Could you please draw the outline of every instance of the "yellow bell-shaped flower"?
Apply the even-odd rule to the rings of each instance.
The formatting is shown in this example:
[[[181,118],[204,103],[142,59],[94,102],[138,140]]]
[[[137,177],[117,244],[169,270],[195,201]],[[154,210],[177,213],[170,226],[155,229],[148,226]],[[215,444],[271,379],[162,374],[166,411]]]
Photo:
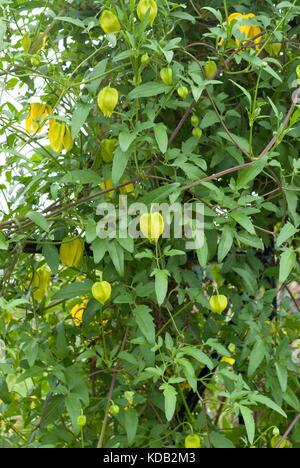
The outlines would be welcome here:
[[[105,117],[111,117],[112,114],[118,102],[119,96],[117,89],[109,87],[105,87],[99,92],[97,100],[98,105]]]
[[[218,294],[219,295],[215,295],[210,298],[209,303],[212,310],[217,313],[220,314],[225,310],[228,304],[228,301],[226,296]]]
[[[196,435],[188,435],[185,439],[185,448],[200,448],[200,438],[199,436],[195,434]]]
[[[239,27],[239,30],[241,34],[245,33],[245,41],[249,41],[250,40],[262,32],[260,28],[255,26],[251,26],[243,25]],[[255,15],[251,13],[244,15],[240,13],[236,12],[232,14],[228,17],[229,24],[230,23],[234,20],[238,20],[237,21],[250,18],[254,18],[256,16]],[[259,48],[259,44],[262,38],[261,36],[253,40],[258,44],[256,47],[257,51]],[[218,44],[222,45],[224,41],[223,37]],[[239,39],[235,39],[238,46],[240,45]]]
[[[103,31],[107,34],[114,32],[116,32],[120,30],[120,23],[117,17],[114,13],[109,10],[105,10],[101,13],[100,20],[100,25]]]
[[[43,266],[38,268],[31,276],[30,286],[33,290],[33,296],[36,301],[40,302],[46,295],[47,294],[51,276],[49,271],[47,265],[43,265]]]
[[[71,133],[70,127],[66,124],[62,122],[56,121],[55,119],[51,119],[49,129],[49,140],[51,148],[56,152],[59,153],[62,151],[63,147],[68,151],[72,148],[74,142]]]
[[[82,238],[69,239],[69,237],[65,237],[62,241],[60,248],[60,257],[61,261],[64,266],[72,267],[78,264],[82,258],[84,251],[84,242]]]
[[[81,304],[77,304],[72,308],[71,313],[72,316],[74,320],[74,322],[76,326],[80,326],[82,322],[82,318],[85,308],[86,310],[87,301],[85,298],[81,298],[84,299],[82,303]]]
[[[140,0],[137,7],[137,15],[141,22],[149,9],[150,7],[150,12],[148,21],[150,24],[152,26],[155,19],[157,15],[157,5],[155,1],[153,0]]]
[[[30,132],[32,128],[34,132],[38,132],[38,133],[42,130],[43,126],[42,124],[45,119],[46,119],[47,115],[51,114],[52,110],[51,106],[47,104],[39,103],[34,103],[30,104],[30,111],[29,115],[25,121],[26,131]]]
[[[92,294],[95,299],[103,305],[110,298],[111,294],[111,285],[106,281],[101,281],[93,284],[92,289]]]
[[[112,161],[114,157],[114,152],[116,144],[118,140],[115,138],[111,139],[106,139],[102,140],[100,147],[100,155],[104,162],[108,163],[112,162]]]
[[[157,242],[159,238],[162,234],[164,230],[164,222],[163,218],[160,213],[157,212],[153,213],[145,213],[141,216],[140,221],[140,229],[143,235],[151,241]]]

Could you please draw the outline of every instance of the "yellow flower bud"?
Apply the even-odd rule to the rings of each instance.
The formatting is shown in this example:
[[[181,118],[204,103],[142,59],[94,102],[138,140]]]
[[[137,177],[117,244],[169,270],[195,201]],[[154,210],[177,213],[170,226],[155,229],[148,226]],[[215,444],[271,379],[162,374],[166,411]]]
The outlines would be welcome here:
[[[38,268],[31,276],[30,288],[34,289],[33,290],[33,298],[39,302],[45,297],[48,291],[48,287],[50,282],[51,276],[49,271],[47,265],[43,265],[43,266]]]
[[[137,7],[137,15],[141,22],[149,9],[150,7],[150,12],[148,21],[150,24],[152,26],[155,19],[157,15],[157,5],[155,1],[153,0],[140,0]]]
[[[60,249],[60,257],[63,265],[70,267],[76,266],[80,261],[83,255],[84,251],[84,242],[82,238],[76,238],[71,240],[69,237],[65,237],[62,242]]]
[[[211,297],[209,303],[212,310],[217,313],[220,314],[226,309],[228,302],[226,296],[222,295],[215,295]]]
[[[200,437],[197,435],[188,435],[185,439],[185,448],[200,448]]]
[[[140,221],[140,227],[142,234],[146,237],[151,241],[157,242],[159,238],[162,234],[164,230],[164,222],[163,218],[160,213],[156,212],[154,213],[145,213],[141,216]]]
[[[182,86],[178,88],[177,92],[180,98],[185,99],[187,97],[188,93],[188,89],[186,87]]]
[[[102,140],[100,148],[100,155],[104,162],[109,163],[113,161],[115,147],[118,140],[115,138],[111,139],[106,139]]]
[[[86,416],[82,415],[80,415],[79,417],[78,415],[77,422],[77,423],[79,427],[83,427],[86,423]]]
[[[204,68],[205,75],[208,80],[214,75],[217,70],[217,66],[215,62],[213,61],[209,61],[205,63]]]
[[[202,134],[202,129],[198,128],[200,127],[195,127],[194,129],[193,127],[192,134],[192,135],[199,139],[201,138]]]
[[[111,285],[106,281],[101,281],[93,284],[92,289],[92,294],[95,299],[103,305],[110,297],[111,295]]]
[[[120,30],[120,24],[118,19],[116,15],[112,12],[108,10],[104,10],[101,14],[100,19],[100,25],[103,31],[107,34],[114,32],[116,32]]]
[[[97,100],[98,105],[105,117],[111,117],[112,114],[118,102],[119,94],[116,88],[105,87],[99,92]]]
[[[160,74],[161,79],[165,85],[171,85],[173,82],[173,73],[172,68],[168,67],[166,68],[161,69]]]

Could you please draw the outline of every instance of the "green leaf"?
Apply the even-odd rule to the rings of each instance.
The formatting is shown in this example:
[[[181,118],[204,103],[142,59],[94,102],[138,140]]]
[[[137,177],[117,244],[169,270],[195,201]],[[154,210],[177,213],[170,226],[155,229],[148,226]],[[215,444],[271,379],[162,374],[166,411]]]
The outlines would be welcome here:
[[[69,352],[65,335],[65,332],[64,321],[63,321],[56,325],[57,338],[56,336],[56,350],[58,357],[63,358],[67,356]]]
[[[197,361],[206,366],[211,370],[215,367],[212,361],[204,352],[200,350],[195,347],[185,347],[181,349],[181,352],[190,356],[196,359]]]
[[[276,244],[276,248],[280,246],[289,239],[296,234],[299,230],[294,227],[290,222],[287,222],[283,227],[280,232],[277,238]]]
[[[235,234],[236,239],[243,244],[247,245],[256,249],[264,250],[264,245],[261,239],[256,235],[252,235],[247,232],[239,232]]]
[[[206,341],[205,345],[209,346],[216,350],[217,351],[219,355],[229,357],[231,358],[232,356],[230,352],[221,344],[216,340],[212,338],[210,338]]]
[[[168,289],[168,276],[170,276],[170,274],[168,270],[160,270],[156,269],[155,272],[155,288],[158,304],[160,307],[163,303],[165,299]]]
[[[151,314],[150,313],[151,309],[147,306],[143,305],[138,305],[133,312],[136,322],[140,330],[150,344],[153,345],[155,344],[155,327],[153,318]]]
[[[119,142],[121,150],[125,153],[128,149],[131,144],[134,140],[136,136],[136,134],[123,131],[119,133]]]
[[[9,391],[6,381],[4,377],[0,377],[0,400],[1,400],[6,404],[10,404],[11,402],[10,398]]]
[[[167,199],[168,196],[172,194],[176,191],[176,189],[180,187],[180,183],[174,183],[170,184],[167,184],[156,189],[144,195],[138,201],[147,205],[158,203]],[[179,192],[180,194],[180,189]]]
[[[84,282],[78,281],[75,282],[67,285],[63,287],[52,296],[52,300],[61,299],[68,299],[86,295],[90,294],[93,283],[93,282],[89,280],[85,280]]]
[[[125,427],[129,446],[131,446],[135,439],[138,426],[138,415],[137,411],[133,408],[130,407],[125,413],[125,417],[124,419],[125,423]]]
[[[256,234],[254,227],[250,219],[247,215],[243,213],[239,210],[235,210],[230,213],[230,216],[247,231],[251,234]]]
[[[49,224],[45,217],[40,213],[38,212],[30,211],[25,215],[44,231],[49,232],[50,228]]]
[[[196,254],[200,265],[202,268],[205,268],[207,264],[208,258],[208,246],[207,241],[205,235],[203,238],[203,244],[201,248],[196,250]]]
[[[246,429],[249,442],[251,444],[253,443],[255,434],[255,422],[253,416],[253,412],[248,408],[244,406],[240,406],[240,410],[245,424]]]
[[[172,385],[166,384],[162,384],[164,385],[161,385],[160,389],[163,389],[163,392],[165,400],[165,414],[168,422],[172,420],[176,407],[176,397],[177,393],[175,389]]]
[[[79,184],[77,183],[86,184],[91,184],[94,186],[100,185],[102,181],[101,177],[94,171],[91,169],[85,169],[81,170],[79,169],[75,169],[77,170],[70,171],[60,179],[61,184],[62,183],[68,183]]]
[[[116,269],[120,276],[124,276],[124,251],[123,249],[117,241],[113,241],[111,242],[107,242],[107,247],[106,247],[110,257]]]
[[[3,233],[1,231],[0,233],[0,250],[8,250],[8,246],[9,246],[8,242],[7,242],[5,237]]]
[[[45,259],[51,270],[52,274],[57,274],[59,265],[60,263],[60,259],[57,247],[54,245],[44,245],[42,249],[42,254],[44,255]]]
[[[221,14],[220,10],[217,10],[211,7],[203,7],[201,8],[209,11],[217,18],[217,19],[219,23],[222,23],[222,12]]]
[[[150,97],[170,91],[170,86],[168,86],[161,82],[148,82],[146,83],[141,85],[135,88],[127,95],[127,99],[131,100],[133,99],[145,97]]]
[[[257,290],[257,279],[253,272],[248,270],[249,269],[235,267],[233,270],[234,271],[240,276],[241,276],[249,293],[250,294],[254,296]]]
[[[281,284],[285,282],[294,267],[296,263],[297,258],[296,256],[296,252],[292,251],[293,250],[289,250],[284,252],[283,252],[280,257],[279,281]]]
[[[276,362],[275,364],[275,368],[282,392],[286,392],[287,388],[287,384],[288,376],[287,367],[283,364]]]
[[[256,395],[251,395],[251,399],[268,407],[272,409],[280,414],[284,417],[286,418],[287,416],[285,412],[275,403],[268,397],[267,397],[263,395],[255,394]]]
[[[96,91],[99,87],[102,81],[105,77],[106,66],[108,61],[108,59],[106,58],[98,63],[94,68],[92,72],[88,74],[86,78],[84,79],[90,81],[86,84],[86,88],[92,93],[96,92]]]
[[[234,444],[220,432],[214,432],[214,431],[210,433],[210,437],[212,444],[214,448],[224,448],[231,449],[235,448]]]
[[[82,103],[84,102],[79,102],[75,107],[74,111],[73,112],[71,124],[71,130],[72,138],[75,139],[75,138],[84,124],[89,114],[89,113],[93,106],[92,104]]]
[[[266,347],[264,341],[260,338],[258,338],[250,354],[250,356],[248,368],[248,376],[251,377],[255,372],[264,359],[266,352]]]
[[[265,156],[252,163],[247,167],[240,172],[238,176],[237,183],[237,190],[244,189],[242,188],[247,188],[249,183],[250,182],[254,180],[258,174],[260,174],[266,165],[268,160],[268,156],[266,154]]]
[[[158,146],[160,150],[163,154],[167,151],[168,147],[168,138],[166,126],[162,123],[160,123],[155,125],[154,130],[155,138],[157,142]]]
[[[66,397],[65,402],[65,404],[69,415],[72,422],[73,430],[77,433],[80,431],[79,427],[77,424],[77,419],[80,414],[81,410],[81,403],[79,398],[77,394],[71,393]]]
[[[113,186],[119,185],[118,184],[122,177],[126,168],[130,155],[129,151],[125,152],[121,150],[123,149],[117,147],[115,150],[114,155],[112,170],[112,182]]]
[[[98,264],[103,258],[107,250],[107,244],[105,239],[101,239],[97,237],[92,243],[91,246],[92,252],[93,250],[93,255],[95,264]]]
[[[222,262],[230,250],[231,249],[234,237],[234,232],[230,226],[226,225],[225,226],[223,230],[218,248],[218,263],[222,263]]]
[[[197,381],[195,377],[195,374],[194,369],[192,365],[187,359],[183,358],[176,359],[176,361],[182,368],[184,374],[187,380],[193,391],[194,392],[198,391],[197,390]]]

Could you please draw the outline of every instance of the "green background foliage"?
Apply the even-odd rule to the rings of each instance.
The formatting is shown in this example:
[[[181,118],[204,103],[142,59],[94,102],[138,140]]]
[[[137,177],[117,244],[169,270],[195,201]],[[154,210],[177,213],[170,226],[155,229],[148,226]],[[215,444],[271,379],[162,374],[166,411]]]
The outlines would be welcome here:
[[[274,429],[282,435],[300,413],[299,363],[292,356],[299,334],[299,302],[293,292],[299,278],[299,165],[300,108],[291,98],[298,88],[296,69],[299,64],[299,2],[195,0],[179,3],[167,0],[157,0],[158,12],[152,27],[136,17],[136,0],[92,1],[38,1],[6,0],[0,2],[1,147],[0,318],[0,446],[6,447],[183,447],[187,434],[200,434],[202,448],[269,447]],[[151,210],[151,203],[204,203],[205,243],[199,250],[186,249],[186,239],[160,238],[157,249],[148,239],[100,239],[96,233],[98,204],[108,200],[119,210],[119,191],[133,184],[135,191],[127,196],[128,206],[141,201]],[[48,118],[40,133],[25,131],[30,103],[41,102],[52,106],[54,119],[69,125],[74,142],[70,151],[55,152],[48,143]],[[258,47],[251,41],[239,50],[236,42],[245,39],[237,27],[225,20],[234,11],[256,15],[247,24],[258,26],[263,33]],[[84,257],[76,267],[62,267],[59,255],[60,242],[67,236],[81,236],[86,243]],[[44,264],[50,269],[51,280],[48,294],[39,302],[29,281],[31,273]],[[98,93],[105,85],[118,89],[119,101],[111,117],[104,117],[97,104]],[[111,8],[120,19],[121,31],[105,35],[98,24],[102,9]],[[112,295],[101,310],[91,293],[91,286],[102,277],[112,285]],[[211,310],[208,298],[218,293],[228,297],[228,308],[220,315]],[[100,154],[101,141],[116,138],[113,162],[105,163]],[[287,437],[291,447],[300,447],[300,424],[296,423]],[[81,326],[75,324],[70,311],[86,299]],[[215,61],[218,70],[210,81],[202,71],[206,61]],[[171,66],[174,80],[170,86],[161,81],[160,69]],[[193,136],[190,116],[197,115],[202,137]],[[112,191],[103,193],[103,183],[112,178]],[[76,421],[82,412],[87,418],[81,431]],[[183,85],[189,90],[184,100],[176,92]],[[30,47],[24,51],[24,34],[30,35]],[[111,404],[120,406],[117,415],[108,412]],[[269,45],[281,43],[278,55]],[[234,365],[220,360],[223,356],[234,359]],[[189,402],[192,394],[197,397],[194,406]],[[142,64],[144,53],[151,59]],[[38,43],[46,35],[46,44]]]

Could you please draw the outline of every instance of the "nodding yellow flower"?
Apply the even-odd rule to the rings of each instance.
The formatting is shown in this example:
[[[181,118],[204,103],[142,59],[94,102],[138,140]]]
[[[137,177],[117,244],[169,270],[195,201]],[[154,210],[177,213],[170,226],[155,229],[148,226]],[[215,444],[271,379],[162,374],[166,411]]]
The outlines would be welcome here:
[[[155,1],[153,0],[140,0],[140,1],[137,6],[137,15],[141,22],[149,9],[150,7],[150,11],[148,21],[150,24],[152,26],[155,19],[157,15],[157,5]]]
[[[245,40],[246,42],[253,38],[262,32],[260,28],[255,26],[251,26],[243,25],[239,27],[239,30],[241,34],[245,33]],[[242,20],[253,18],[255,17],[255,15],[251,13],[244,15],[240,13],[236,12],[232,14],[227,18],[230,24],[233,20],[237,20],[238,22]],[[259,48],[259,44],[261,41],[262,37],[261,36],[253,40],[257,43],[256,49],[258,50]],[[219,41],[219,46],[223,44],[224,40],[223,38]],[[238,46],[240,45],[240,41],[236,38],[236,42]]]
[[[163,218],[160,213],[156,212],[152,213],[145,213],[141,216],[140,221],[140,229],[143,235],[151,241],[157,242],[159,238],[162,234],[164,230],[164,222]]]
[[[33,288],[33,296],[36,301],[40,302],[46,295],[47,294],[51,276],[48,268],[47,265],[44,265],[40,267],[30,276],[30,288]]]
[[[215,295],[210,298],[209,303],[212,310],[217,313],[220,314],[226,309],[228,302],[227,297],[223,295],[218,295]]]
[[[84,240],[80,237],[72,239],[66,236],[62,241],[60,248],[60,258],[63,265],[64,266],[72,267],[77,265],[80,261],[83,255],[84,251]]]
[[[104,162],[109,163],[111,163],[114,157],[114,153],[115,147],[118,141],[115,137],[111,139],[103,139],[100,146],[100,155]]]
[[[83,302],[74,306],[71,311],[71,314],[74,320],[74,322],[76,326],[80,326],[82,322],[82,317],[87,305],[87,299],[83,298]]]
[[[111,285],[106,281],[101,281],[94,283],[92,287],[92,294],[95,299],[103,305],[110,297],[111,295]]]
[[[107,117],[111,117],[112,114],[118,102],[119,96],[117,89],[109,87],[104,87],[99,93],[97,98],[97,102],[100,109],[106,118]]]
[[[119,21],[117,17],[112,11],[108,10],[104,10],[101,14],[100,19],[100,26],[106,35],[107,34],[119,31],[121,27]]]
[[[51,119],[49,129],[49,140],[51,148],[56,152],[59,153],[62,151],[63,145],[68,152],[72,147],[74,142],[71,133],[70,127],[66,123],[56,121],[55,119]]]
[[[47,104],[39,103],[34,103],[30,104],[30,111],[29,115],[25,121],[25,125],[26,129],[30,134],[31,128],[32,128],[34,132],[35,132],[39,133],[42,129],[44,125],[42,125],[43,121],[46,119],[47,115],[51,114],[52,110],[51,106]]]

